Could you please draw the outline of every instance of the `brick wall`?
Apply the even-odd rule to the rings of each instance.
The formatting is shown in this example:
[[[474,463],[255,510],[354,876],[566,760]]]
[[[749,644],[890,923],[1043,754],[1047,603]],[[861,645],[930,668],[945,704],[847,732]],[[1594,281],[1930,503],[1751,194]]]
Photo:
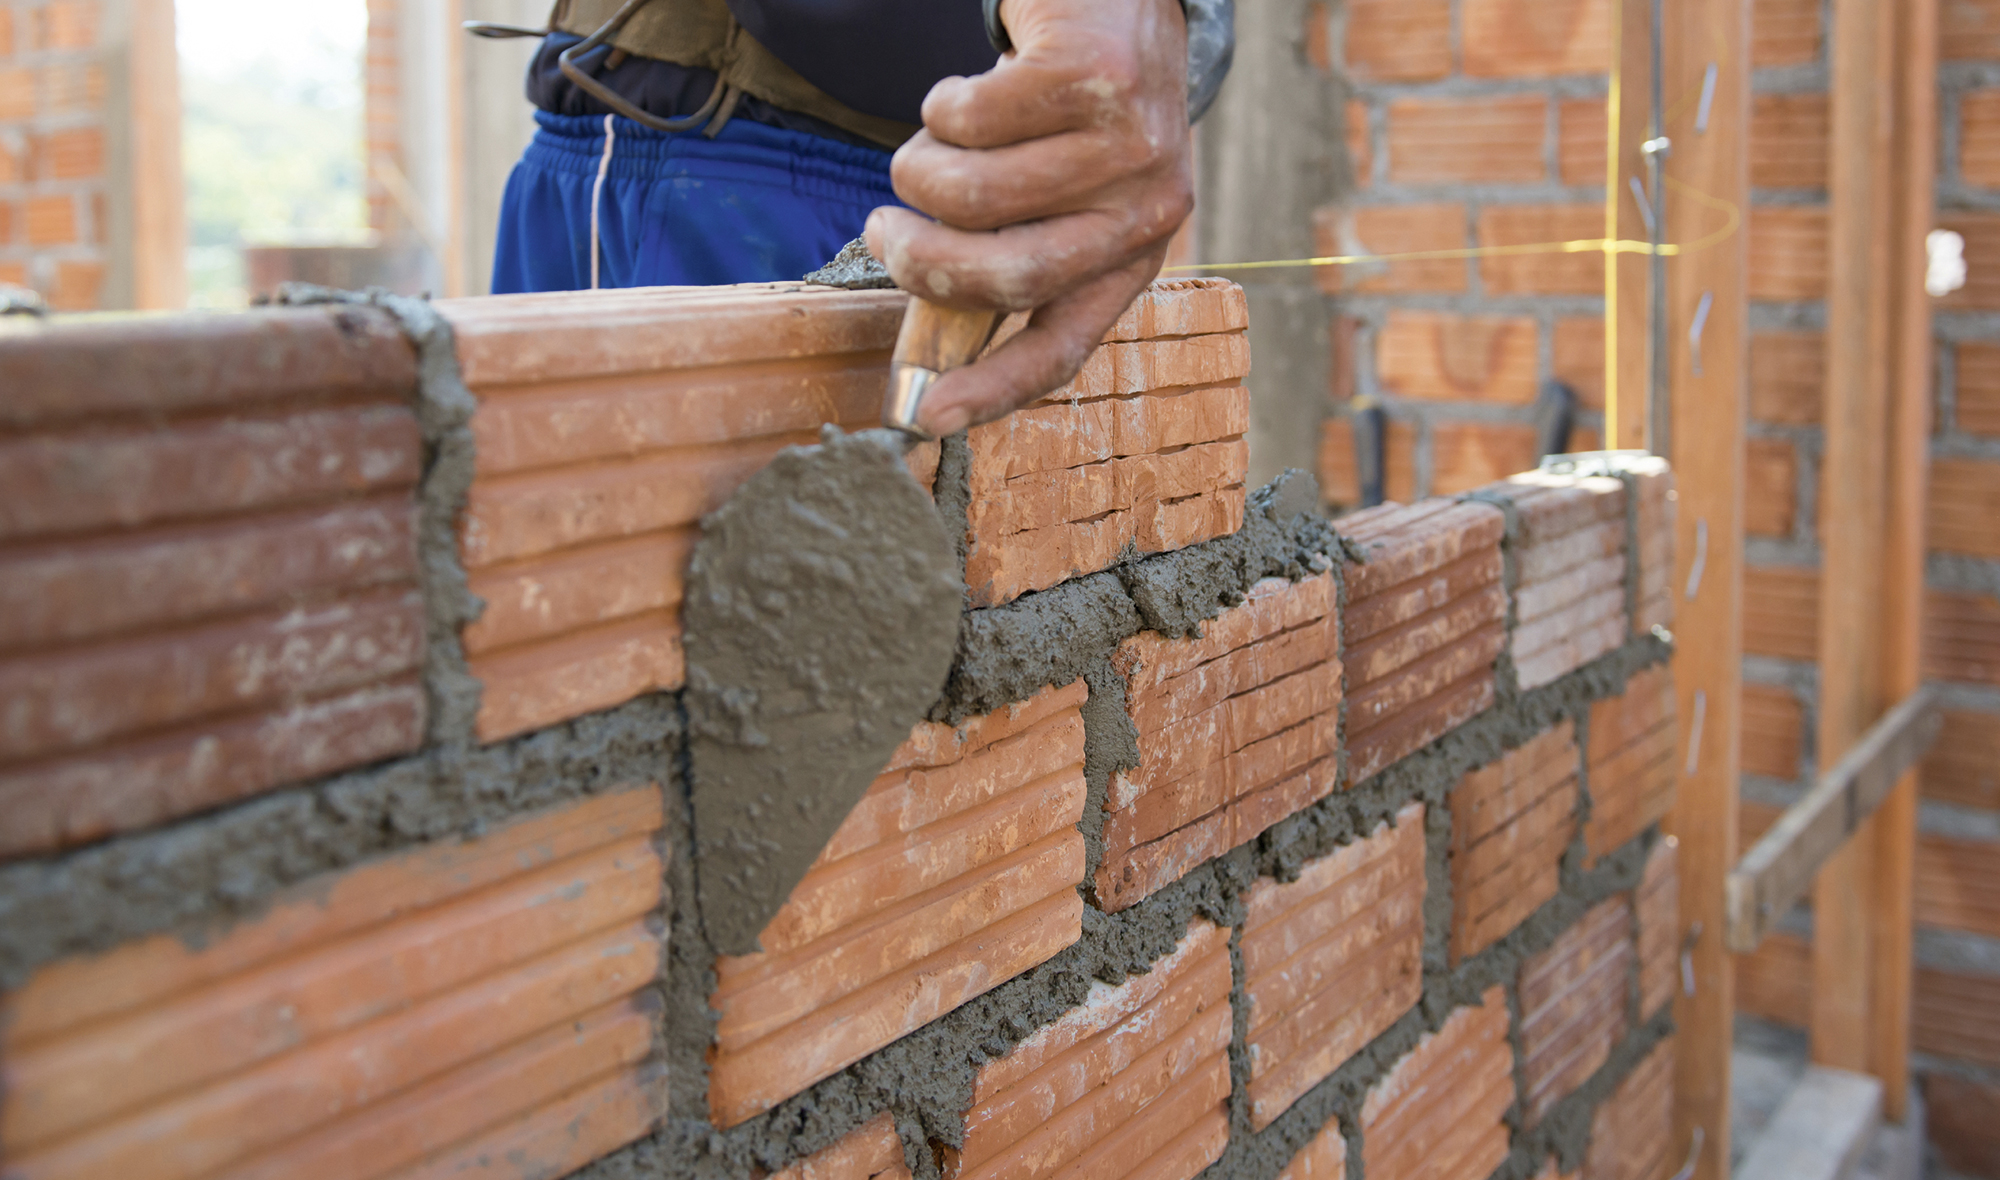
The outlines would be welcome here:
[[[1602,238],[1611,9],[1605,0],[1350,0],[1344,13],[1347,143],[1355,187],[1317,216],[1320,254],[1381,254]],[[1390,500],[1461,492],[1534,466],[1541,454],[1533,408],[1544,383],[1555,378],[1572,386],[1580,402],[1576,430],[1555,450],[1591,450],[1599,445],[1603,403],[1603,263],[1594,252],[1379,264],[1317,271],[1336,304],[1331,392],[1334,414],[1324,425],[1319,467],[1326,494],[1337,505],[1359,502],[1349,398],[1359,395],[1377,399],[1389,415],[1385,473]]]
[[[0,340],[11,384],[0,399],[0,681],[0,1090],[0,1149],[10,1177],[562,1177],[607,1154],[606,1175],[1250,1177],[1534,1174],[1546,1166],[1626,1177],[1671,1105],[1660,1062],[1679,934],[1672,846],[1657,829],[1667,645],[1644,627],[1651,564],[1670,559],[1657,463],[1548,472],[1332,522],[1304,473],[1243,488],[1245,317],[1233,286],[1158,283],[1114,329],[1074,388],[1023,414],[915,455],[976,573],[953,677],[763,929],[756,954],[718,956],[696,903],[679,651],[679,585],[703,514],[782,447],[873,417],[902,296],[791,286],[274,309],[221,317],[32,324]],[[1116,549],[1071,540],[1110,526]],[[1552,624],[1589,642],[1536,640]]]
[[[1943,0],[1940,77],[1941,142],[1938,225],[1965,235],[1969,285],[1935,302],[1935,392],[1932,420],[1925,676],[1943,682],[1947,727],[1924,766],[1918,867],[1919,989],[1932,988],[1918,1003],[1950,1019],[1977,1019],[1963,1004],[2000,980],[1976,964],[1991,961],[1999,931],[1976,917],[2000,863],[2000,820],[1986,735],[2000,731],[2000,529],[1994,511],[2000,480],[2000,424],[1991,412],[1996,357],[2000,357],[2000,237],[1991,207],[2000,187],[1993,154],[2000,141],[2000,93],[1990,88],[2000,7],[1986,0]],[[1829,43],[1823,8],[1816,0],[1755,0],[1751,163],[1754,207],[1750,220],[1751,374],[1746,506],[1744,781],[1746,840],[1813,779],[1820,549],[1819,488],[1837,474],[1823,469],[1821,418],[1827,198]],[[1962,1050],[1941,1037],[1921,1047],[1920,1070],[1933,1078],[1970,1072],[1954,1092],[2000,1103],[2000,1073],[1978,1071]],[[1992,1175],[1963,1119],[1933,1123],[1948,1162],[1975,1173]],[[1796,1024],[1799,1013],[1765,1007],[1752,987],[1745,1006]],[[1769,965],[1748,968],[1751,979],[1769,979]],[[1784,957],[1792,948],[1775,946],[1758,957]]]

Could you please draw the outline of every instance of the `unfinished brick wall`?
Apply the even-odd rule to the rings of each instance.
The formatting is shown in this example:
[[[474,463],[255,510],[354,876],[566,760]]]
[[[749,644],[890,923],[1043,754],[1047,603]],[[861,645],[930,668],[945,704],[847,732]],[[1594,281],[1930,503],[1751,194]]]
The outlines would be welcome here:
[[[1986,0],[1944,0],[1941,7],[1939,227],[1963,234],[1970,279],[1964,289],[1936,301],[1924,672],[1943,687],[1946,727],[1923,768],[1916,904],[1918,1068],[1932,1091],[1950,1074],[1958,1111],[1970,1094],[2000,1113],[2000,1059],[1943,1030],[1975,1024],[2000,994],[2000,979],[1986,966],[2000,947],[2000,912],[1982,903],[2000,867],[1992,733],[2000,733],[2000,421],[1992,411],[2000,402],[2000,219],[1991,211],[2000,180],[1994,166],[2000,116],[1990,72],[2000,56],[2000,6]],[[1753,840],[1822,768],[1814,765],[1820,542],[1818,490],[1839,474],[1822,468],[1823,316],[1827,263],[1830,43],[1822,6],[1812,0],[1754,0],[1751,176],[1755,206],[1750,220],[1751,370],[1746,506],[1744,774],[1744,838]],[[1962,1118],[1933,1122],[1946,1161],[1974,1174],[2000,1174],[1981,1159],[1992,1132]],[[1763,982],[1795,960],[1804,943],[1775,941],[1744,974]],[[1744,1008],[1792,1024],[1805,1007],[1782,1008],[1762,982],[1744,992]]]
[[[1303,472],[1246,494],[1240,465],[1247,359],[1240,291],[1202,280],[1154,286],[1064,397],[917,454],[913,466],[975,563],[1042,573],[973,593],[952,678],[764,929],[756,954],[718,956],[696,901],[680,664],[679,586],[702,515],[782,447],[873,417],[902,296],[793,286],[283,308],[212,319],[37,323],[0,337],[0,365],[27,378],[0,394],[0,637],[8,843],[0,846],[0,1154],[20,1178],[623,1176],[1303,1178],[1594,1168],[1632,1128],[1664,1126],[1671,1097],[1658,1071],[1680,933],[1654,760],[1668,644],[1636,624],[1667,518],[1639,510],[1665,470],[1599,458],[1470,493],[1329,521]],[[1549,664],[1521,632],[1554,619],[1603,632],[1597,597],[1616,592],[1618,634]],[[348,700],[400,704],[354,732],[297,727]],[[1123,513],[1139,523],[1108,553],[1060,539]]]
[[[1347,142],[1355,187],[1317,215],[1320,254],[1390,254],[1604,237],[1605,133],[1611,22],[1606,0],[1347,0],[1333,63],[1348,81]],[[1604,394],[1602,257],[1591,253],[1416,261],[1319,270],[1322,288],[1335,297],[1331,409],[1322,437],[1319,471],[1328,498],[1344,506],[1360,501],[1349,399],[1371,397],[1388,411],[1384,472],[1388,499],[1455,494],[1533,467],[1541,455],[1533,408],[1546,381],[1563,380],[1579,395],[1576,429],[1555,450],[1592,450],[1599,445]]]

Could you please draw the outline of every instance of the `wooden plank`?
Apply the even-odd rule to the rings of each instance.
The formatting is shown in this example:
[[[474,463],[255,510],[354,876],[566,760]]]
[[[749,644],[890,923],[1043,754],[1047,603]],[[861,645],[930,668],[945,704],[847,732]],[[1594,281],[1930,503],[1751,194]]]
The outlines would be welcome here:
[[[1736,860],[1743,605],[1743,443],[1746,412],[1748,235],[1741,232],[1715,246],[1674,259],[1669,269],[1667,340],[1671,371],[1673,461],[1679,493],[1673,592],[1682,596],[1677,608],[1675,686],[1685,749],[1675,759],[1681,774],[1675,811],[1666,826],[1679,839],[1682,943],[1689,948],[1693,993],[1676,997],[1675,1157],[1702,1132],[1694,1180],[1727,1180],[1731,1155],[1729,1097],[1734,1005],[1734,967],[1724,945],[1724,879]],[[1668,163],[1669,184],[1669,224],[1677,241],[1692,241],[1721,227],[1719,212],[1691,195],[1748,206],[1749,0],[1675,0],[1665,6],[1663,86],[1673,151]],[[1698,366],[1689,335],[1706,295],[1708,304]],[[1705,131],[1696,129],[1709,68],[1716,70]]]
[[[1928,233],[1933,223],[1936,197],[1938,0],[1903,0],[1897,6],[1898,103],[1894,136],[1899,183],[1893,192],[1891,381],[1882,636],[1884,691],[1893,700],[1921,689],[1922,628],[1933,345],[1931,300],[1924,286]],[[1884,1115],[1899,1124],[1907,1115],[1913,994],[1915,871],[1919,774],[1914,770],[1903,775],[1878,812],[1875,835],[1876,878],[1870,896],[1877,954],[1873,957],[1871,1055],[1884,1086]]]
[[[1926,752],[1942,724],[1934,689],[1926,687],[1911,695],[1870,731],[1785,814],[1729,874],[1727,885],[1729,948],[1736,953],[1753,952],[1774,923],[1790,909],[1832,857],[1849,843],[1849,837],[1871,818],[1902,777]],[[1815,932],[1826,916],[1815,909]]]

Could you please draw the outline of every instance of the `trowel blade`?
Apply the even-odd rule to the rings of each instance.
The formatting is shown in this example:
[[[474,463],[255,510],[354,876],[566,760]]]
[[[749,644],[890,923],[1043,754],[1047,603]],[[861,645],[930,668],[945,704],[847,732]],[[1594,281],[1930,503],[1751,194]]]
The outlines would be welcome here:
[[[963,591],[955,549],[933,502],[905,467],[902,436],[880,429],[847,436],[828,426],[818,446],[787,448],[705,520],[689,566],[683,610],[696,875],[706,931],[721,954],[758,951],[760,935],[866,790],[941,693],[956,651]]]

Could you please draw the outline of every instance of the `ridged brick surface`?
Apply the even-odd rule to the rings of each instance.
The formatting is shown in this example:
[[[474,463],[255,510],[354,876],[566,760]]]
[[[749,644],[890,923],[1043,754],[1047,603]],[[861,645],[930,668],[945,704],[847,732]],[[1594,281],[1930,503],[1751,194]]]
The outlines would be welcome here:
[[[1278,1180],[1346,1180],[1347,1146],[1338,1119],[1329,1121],[1325,1128],[1300,1150],[1279,1174]]]
[[[1450,0],[1351,0],[1347,12],[1346,63],[1355,76],[1373,81],[1416,81],[1443,77],[1450,72],[1452,64]]]
[[[1114,326],[1077,378],[1036,405],[971,431],[971,496],[966,578],[973,607],[989,607],[1109,566],[1129,547],[1143,553],[1168,551],[1233,532],[1242,526],[1248,465],[1248,394],[1242,383],[1250,368],[1247,308],[1242,290],[1223,279],[1157,282]]]
[[[1368,836],[1306,865],[1294,883],[1260,879],[1247,896],[1241,950],[1249,1012],[1250,1111],[1253,1126],[1261,1130],[1415,1005],[1421,995],[1425,844],[1423,805],[1411,804],[1398,813],[1395,826],[1381,825]]]
[[[1112,1179],[1187,1180],[1218,1159],[1228,1142],[1229,1042],[1231,1032],[1229,931],[1197,919],[1177,947],[1147,972],[1115,986],[1095,983],[1085,1002],[980,1070],[965,1120],[963,1151],[947,1151],[943,1172],[949,1180],[1028,1180],[1057,1175]]]
[[[1451,933],[1451,955],[1454,963],[1473,956],[1510,932],[1559,891],[1560,860],[1575,834],[1579,757],[1571,722],[1565,721],[1487,766],[1468,773],[1448,797],[1452,821],[1451,872],[1454,908]]]
[[[1825,208],[1777,206],[1754,206],[1748,214],[1748,277],[1750,298],[1757,301],[1786,302],[1824,299],[1828,281],[1828,214]]]
[[[422,466],[421,438],[413,412],[415,358],[391,319],[377,312],[349,308],[255,312],[239,316],[17,326],[0,343],[0,701],[0,858],[67,847],[253,796],[274,787],[414,750],[424,734],[422,605],[416,587],[415,488]]]
[[[761,935],[761,953],[718,959],[712,1006],[721,1014],[711,1055],[710,1108],[717,1125],[734,1126],[1056,954],[1080,937],[1084,845],[1077,829],[1085,799],[1082,706],[1088,690],[1080,681],[954,728],[922,722],[861,800]]]
[[[1598,1107],[1592,1121],[1590,1142],[1580,1180],[1660,1180],[1680,1165],[1681,1159],[1672,1142],[1674,1119],[1674,1043],[1670,1037],[1655,1047]]]
[[[1939,1071],[1927,1074],[1923,1080],[1927,1134],[1947,1168],[1969,1175],[2000,1173],[2000,1087]]]
[[[1660,628],[1671,631],[1676,617],[1675,604],[1686,590],[1673,584],[1675,573],[1675,554],[1678,501],[1673,472],[1664,460],[1649,457],[1625,462],[1622,468],[1633,487],[1635,536],[1630,542],[1637,550],[1638,582],[1633,632],[1644,635]]]
[[[1647,859],[1642,880],[1633,900],[1637,926],[1641,1020],[1650,1019],[1668,1005],[1681,988],[1680,963],[1678,844],[1673,837],[1662,838]]]
[[[858,1128],[839,1142],[772,1175],[770,1180],[910,1180],[911,1174],[906,1165],[904,1151],[892,1116],[885,1112]]]
[[[1342,615],[1348,691],[1346,734],[1349,782],[1360,783],[1488,708],[1496,698],[1493,664],[1505,644],[1506,597],[1502,584],[1502,513],[1492,506],[1429,501],[1407,507],[1391,503],[1338,520],[1339,534],[1360,547],[1365,561],[1345,568],[1348,603]]]
[[[1818,569],[1786,566],[1749,566],[1743,571],[1743,643],[1746,654],[1763,655],[1804,662],[1813,662],[1817,655],[1819,597]]]
[[[1519,525],[1514,550],[1517,579],[1514,591],[1516,614],[1511,650],[1519,685],[1525,690],[1549,683],[1623,644],[1630,630],[1626,601],[1626,487],[1618,478],[1561,475],[1535,471],[1516,475],[1482,490],[1481,496],[1512,502]]]
[[[1429,1034],[1368,1092],[1361,1111],[1363,1172],[1371,1180],[1428,1180],[1433,1177],[1487,1177],[1508,1155],[1510,1134],[1503,1118],[1514,1100],[1513,1052],[1508,1040],[1508,1008],[1501,988],[1488,989],[1479,1006],[1458,1009],[1437,1032]]]
[[[660,791],[644,787],[570,805],[469,840],[379,861],[297,887],[262,916],[200,946],[168,934],[45,968],[0,1002],[1,1150],[10,1180],[98,1177],[143,1180],[423,1177],[466,1174],[527,1179],[564,1173],[643,1134],[664,1109],[664,1080],[653,1061],[654,1015],[645,988],[657,976],[663,948],[647,917],[666,903],[654,837],[662,822]]]
[[[1788,688],[1770,685],[1744,684],[1742,694],[1742,770],[1747,774],[1760,775],[1789,782],[1798,778],[1802,762],[1804,727],[1803,706],[1798,696]],[[1926,794],[1931,794],[1932,775],[1927,774],[1924,781]]]
[[[1588,785],[1593,807],[1584,832],[1591,863],[1618,849],[1664,817],[1672,808],[1677,787],[1680,749],[1673,681],[1670,666],[1650,668],[1631,677],[1622,696],[1601,700],[1591,705],[1587,755]]]
[[[1464,73],[1476,77],[1512,77],[1604,73],[1609,69],[1611,34],[1610,8],[1596,0],[1462,0],[1460,15]]]
[[[1533,402],[1538,388],[1539,339],[1536,321],[1526,317],[1467,317],[1415,311],[1390,312],[1376,342],[1377,365],[1383,388],[1399,396],[1426,400],[1525,405]]]
[[[1823,408],[1825,345],[1822,334],[1802,332],[1754,333],[1750,339],[1750,417],[1763,422],[1798,425],[1818,424]]]
[[[1552,1107],[1577,1089],[1607,1060],[1612,1048],[1627,1029],[1627,986],[1634,955],[1632,909],[1628,898],[1622,895],[1595,906],[1545,950],[1523,962],[1518,983],[1527,1123],[1536,1124]]]
[[[1275,823],[1328,795],[1338,787],[1337,736],[1341,675],[1334,585],[1330,573],[1297,582],[1269,578],[1252,588],[1245,601],[1206,625],[1202,639],[1170,639],[1151,631],[1122,643],[1114,659],[1128,680],[1128,707],[1139,736],[1140,766],[1115,775],[1107,795],[1102,859],[1094,882],[1098,903],[1107,910],[1123,910],[1198,865],[1256,837]]]

